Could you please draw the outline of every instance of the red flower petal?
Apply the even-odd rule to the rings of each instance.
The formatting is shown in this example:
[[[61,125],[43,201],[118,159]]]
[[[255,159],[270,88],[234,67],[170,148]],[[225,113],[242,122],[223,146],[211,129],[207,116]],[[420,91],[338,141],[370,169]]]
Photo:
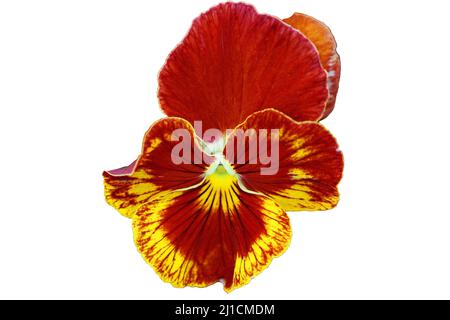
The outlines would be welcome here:
[[[223,129],[234,128],[253,112],[269,107],[275,108],[298,120],[318,120],[323,113],[328,95],[326,80],[326,73],[322,68],[316,48],[305,36],[286,25],[280,20],[270,16],[258,14],[253,7],[245,4],[228,2],[214,7],[195,20],[190,31],[183,41],[170,55],[159,76],[159,97],[162,108],[167,115],[182,117],[191,122],[201,120],[205,129],[212,128]]]
[[[236,128],[244,130],[253,129],[257,132],[261,129],[278,129],[278,138],[268,135],[267,143],[258,145],[258,159],[250,157],[249,140],[254,140],[257,135],[252,135],[245,140],[237,138],[237,133],[230,136],[227,143],[227,149],[234,148],[233,155],[226,151],[228,162],[234,163],[233,168],[239,175],[244,186],[250,190],[262,193],[270,197],[286,211],[326,210],[332,208],[337,204],[339,197],[337,186],[342,176],[343,166],[343,158],[335,139],[323,126],[315,122],[296,122],[282,113],[271,108],[252,115],[242,124]],[[266,153],[272,156],[270,150],[273,143],[277,143],[279,147],[278,158],[279,163],[272,175],[261,175],[261,168],[270,166],[261,162],[261,155]],[[238,157],[238,148],[247,151],[246,157]]]
[[[304,34],[307,38],[313,42],[319,52],[322,65],[326,70],[328,74],[328,81],[329,97],[323,114],[321,118],[324,119],[331,113],[334,107],[337,93],[338,93],[341,67],[340,58],[336,51],[336,42],[330,29],[325,24],[318,20],[305,14],[296,13],[289,18],[282,20]]]
[[[127,217],[132,217],[138,208],[151,199],[155,194],[193,186],[201,182],[204,178],[204,174],[208,165],[201,160],[202,153],[194,140],[194,131],[192,127],[187,121],[177,118],[165,118],[153,124],[145,136],[141,156],[134,162],[130,166],[110,171],[103,172],[106,201],[115,208],[123,215]],[[175,164],[172,160],[171,155],[173,148],[180,142],[176,140],[172,141],[172,133],[179,128],[188,134],[187,138],[190,142],[191,148],[187,163]],[[211,161],[210,157],[203,153],[203,160]]]
[[[226,291],[230,291],[244,285],[269,265],[272,259],[284,252],[290,242],[291,234],[289,219],[283,210],[267,197],[249,194],[241,191],[238,186],[236,178],[228,174],[220,166],[217,171],[206,179],[202,185],[193,189],[172,192],[141,207],[133,219],[133,226],[135,242],[144,259],[150,264],[163,280],[177,287],[192,286],[203,287],[222,280]]]

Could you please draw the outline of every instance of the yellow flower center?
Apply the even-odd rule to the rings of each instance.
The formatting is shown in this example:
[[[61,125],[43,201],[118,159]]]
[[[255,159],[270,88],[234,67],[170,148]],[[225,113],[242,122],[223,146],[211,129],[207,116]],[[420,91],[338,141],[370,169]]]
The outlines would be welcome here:
[[[213,174],[224,175],[228,175],[235,178],[238,176],[232,166],[229,162],[224,156],[222,152],[214,154],[213,155],[215,158],[214,162],[211,164],[206,172],[206,176],[209,176]]]

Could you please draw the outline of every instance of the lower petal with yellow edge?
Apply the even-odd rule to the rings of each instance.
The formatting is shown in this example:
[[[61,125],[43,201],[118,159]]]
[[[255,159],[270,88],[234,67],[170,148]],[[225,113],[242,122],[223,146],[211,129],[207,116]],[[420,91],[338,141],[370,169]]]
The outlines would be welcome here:
[[[134,239],[138,249],[144,258],[164,281],[170,282],[174,287],[183,287],[187,286],[204,287],[219,281],[223,282],[225,291],[229,292],[246,284],[269,265],[273,258],[282,254],[288,246],[291,238],[291,230],[288,216],[276,203],[266,196],[248,193],[239,189],[237,178],[229,173],[220,165],[215,172],[206,177],[204,183],[197,187],[173,192],[152,201],[141,207],[133,218]]]

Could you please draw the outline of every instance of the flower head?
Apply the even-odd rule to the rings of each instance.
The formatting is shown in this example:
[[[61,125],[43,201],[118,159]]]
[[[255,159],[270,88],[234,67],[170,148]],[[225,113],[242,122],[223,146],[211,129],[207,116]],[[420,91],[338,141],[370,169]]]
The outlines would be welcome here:
[[[178,287],[191,286],[206,286],[222,280],[226,292],[245,285],[288,247],[291,237],[291,229],[286,211],[325,210],[333,208],[339,200],[337,185],[342,177],[343,160],[335,138],[317,121],[328,115],[334,106],[339,80],[340,63],[333,37],[326,26],[311,17],[297,14],[284,22],[274,17],[258,14],[253,7],[240,3],[227,3],[216,6],[196,19],[186,38],[170,55],[160,74],[158,96],[163,110],[169,117],[155,122],[145,135],[141,155],[129,167],[103,172],[106,200],[123,215],[132,219],[135,243],[143,257],[163,279]],[[206,131],[216,130],[210,135],[199,133],[196,127],[198,121]]]

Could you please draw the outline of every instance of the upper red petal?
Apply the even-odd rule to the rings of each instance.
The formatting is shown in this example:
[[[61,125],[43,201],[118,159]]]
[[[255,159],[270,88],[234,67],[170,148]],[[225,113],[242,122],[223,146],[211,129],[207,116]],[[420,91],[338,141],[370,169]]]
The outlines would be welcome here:
[[[318,120],[323,113],[328,95],[326,73],[322,67],[318,53],[313,44],[303,35],[276,18],[266,15],[258,14],[253,7],[245,4],[228,2],[212,8],[195,20],[190,31],[183,41],[170,55],[159,76],[159,98],[162,108],[167,115],[182,117],[191,122],[201,120],[205,129],[210,128],[224,129],[233,128],[254,112],[269,107],[277,109],[297,120]]]
[[[337,45],[334,37],[329,27],[322,22],[310,16],[300,13],[296,13],[289,18],[282,20],[305,35],[316,47],[319,53],[322,65],[327,72],[328,79],[327,81],[329,92],[329,97],[323,114],[321,118],[322,119],[326,118],[333,110],[338,92],[341,68],[340,58],[336,50]]]

